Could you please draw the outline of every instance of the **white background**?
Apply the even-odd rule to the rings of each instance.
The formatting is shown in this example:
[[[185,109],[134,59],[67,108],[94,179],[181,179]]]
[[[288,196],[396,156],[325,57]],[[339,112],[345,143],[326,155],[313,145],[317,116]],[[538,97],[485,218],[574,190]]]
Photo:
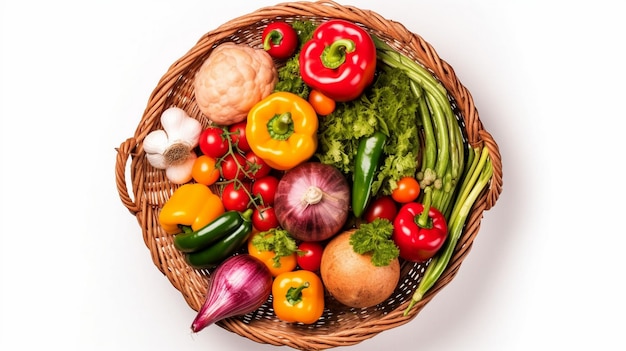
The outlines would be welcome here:
[[[563,1],[354,1],[347,2],[403,23],[408,29],[423,36],[454,69],[472,94],[484,125],[499,144],[504,166],[504,190],[495,208],[485,213],[480,234],[457,276],[413,321],[354,346],[339,349],[380,350],[393,345],[398,349],[427,350],[496,350],[579,349],[614,350],[625,349],[624,230],[623,142],[624,96],[624,21],[617,1],[601,0],[586,3]],[[134,133],[153,88],[165,71],[205,33],[228,20],[276,3],[270,0],[186,1],[2,1],[0,6],[1,40],[0,44],[1,158],[0,260],[0,350],[28,350],[54,347],[89,350],[273,350],[273,346],[258,344],[213,326],[193,336],[188,329],[194,313],[153,264],[135,219],[121,203],[115,184],[115,148]]]

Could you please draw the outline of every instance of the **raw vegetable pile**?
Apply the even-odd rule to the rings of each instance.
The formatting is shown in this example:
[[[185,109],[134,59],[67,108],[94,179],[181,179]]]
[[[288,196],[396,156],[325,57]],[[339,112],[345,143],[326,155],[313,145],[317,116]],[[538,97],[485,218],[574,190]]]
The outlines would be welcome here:
[[[323,316],[327,296],[355,309],[374,306],[388,299],[400,280],[400,266],[404,261],[424,262],[427,268],[405,313],[433,286],[447,266],[473,204],[489,182],[493,171],[487,149],[468,146],[444,88],[426,69],[351,22],[333,19],[317,24],[307,21],[271,22],[261,34],[262,49],[228,42],[216,46],[195,75],[194,92],[199,110],[212,122],[206,128],[180,108],[170,107],[161,116],[162,129],[151,132],[144,140],[144,150],[152,167],[164,170],[168,179],[179,186],[159,211],[159,223],[192,268],[211,270],[207,297],[191,326],[194,333],[222,319],[253,312],[270,299],[277,318],[288,323],[313,324]],[[352,279],[366,274],[370,279]]]

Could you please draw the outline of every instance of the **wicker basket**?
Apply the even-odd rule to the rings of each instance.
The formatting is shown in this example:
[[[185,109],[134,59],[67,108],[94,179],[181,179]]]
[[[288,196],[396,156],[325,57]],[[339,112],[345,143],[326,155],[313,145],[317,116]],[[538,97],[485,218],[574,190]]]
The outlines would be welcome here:
[[[264,8],[232,20],[201,37],[197,44],[170,67],[150,96],[147,106],[133,137],[123,142],[117,150],[116,175],[117,188],[122,202],[137,219],[154,264],[182,294],[190,307],[197,311],[203,304],[210,272],[191,268],[186,264],[182,255],[174,248],[171,237],[160,228],[157,214],[176,187],[165,178],[165,173],[150,166],[146,159],[142,143],[148,133],[160,127],[160,114],[169,107],[178,106],[205,125],[209,123],[196,106],[193,91],[193,76],[214,47],[222,42],[231,41],[261,48],[260,33],[270,20],[279,18],[285,20],[306,19],[318,22],[330,18],[341,18],[359,23],[393,47],[427,68],[442,82],[448,92],[458,118],[465,129],[467,143],[472,146],[485,146],[489,149],[494,171],[490,184],[479,197],[471,211],[465,228],[447,269],[429,292],[410,312],[408,316],[402,316],[425,268],[422,264],[402,264],[400,283],[392,296],[384,303],[371,308],[355,310],[329,300],[325,313],[318,323],[307,326],[280,322],[274,315],[269,301],[257,311],[240,318],[232,318],[217,322],[220,327],[260,343],[291,347],[303,350],[319,350],[356,344],[379,333],[411,321],[434,296],[453,279],[469,251],[478,232],[484,211],[495,205],[502,188],[501,160],[497,144],[483,127],[469,91],[459,82],[452,68],[438,56],[434,49],[419,36],[410,32],[401,24],[386,19],[371,11],[343,5],[330,1],[284,3]],[[126,169],[130,170],[132,195],[127,184]]]

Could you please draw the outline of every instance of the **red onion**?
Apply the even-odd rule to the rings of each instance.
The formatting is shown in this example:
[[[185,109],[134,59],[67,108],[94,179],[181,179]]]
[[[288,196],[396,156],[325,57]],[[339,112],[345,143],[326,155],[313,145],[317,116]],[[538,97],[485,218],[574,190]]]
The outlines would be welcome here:
[[[330,238],[341,230],[347,219],[349,207],[350,193],[350,188],[343,174],[333,166],[317,162],[305,162],[286,172],[280,180],[275,194],[274,209],[279,223],[292,237],[304,241],[320,241]]]
[[[271,292],[272,278],[270,271],[260,260],[248,254],[240,254],[228,258],[219,265],[212,274],[209,283],[207,295],[204,303],[191,325],[192,332],[197,332],[218,321],[230,317],[247,314],[257,309],[267,301]]]

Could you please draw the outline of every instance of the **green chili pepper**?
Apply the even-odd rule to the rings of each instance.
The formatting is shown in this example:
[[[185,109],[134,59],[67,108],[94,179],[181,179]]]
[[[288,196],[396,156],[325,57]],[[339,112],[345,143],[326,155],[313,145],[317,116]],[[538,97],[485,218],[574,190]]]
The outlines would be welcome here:
[[[353,212],[357,218],[361,217],[371,197],[371,190],[374,178],[379,167],[380,158],[387,139],[387,136],[381,132],[376,132],[368,137],[362,138],[359,142],[357,153],[355,160],[354,181],[352,189],[352,208]]]
[[[209,268],[217,266],[221,262],[240,248],[247,240],[253,229],[253,226],[251,221],[252,209],[248,209],[240,215],[243,219],[241,225],[228,235],[206,248],[199,251],[192,252],[185,255],[186,262],[191,266],[195,268]]]
[[[205,248],[222,238],[231,233],[236,229],[241,226],[243,219],[240,212],[236,211],[227,211],[222,214],[202,228],[196,231],[187,232],[179,234],[174,237],[174,245],[179,251],[187,253],[197,251]]]

